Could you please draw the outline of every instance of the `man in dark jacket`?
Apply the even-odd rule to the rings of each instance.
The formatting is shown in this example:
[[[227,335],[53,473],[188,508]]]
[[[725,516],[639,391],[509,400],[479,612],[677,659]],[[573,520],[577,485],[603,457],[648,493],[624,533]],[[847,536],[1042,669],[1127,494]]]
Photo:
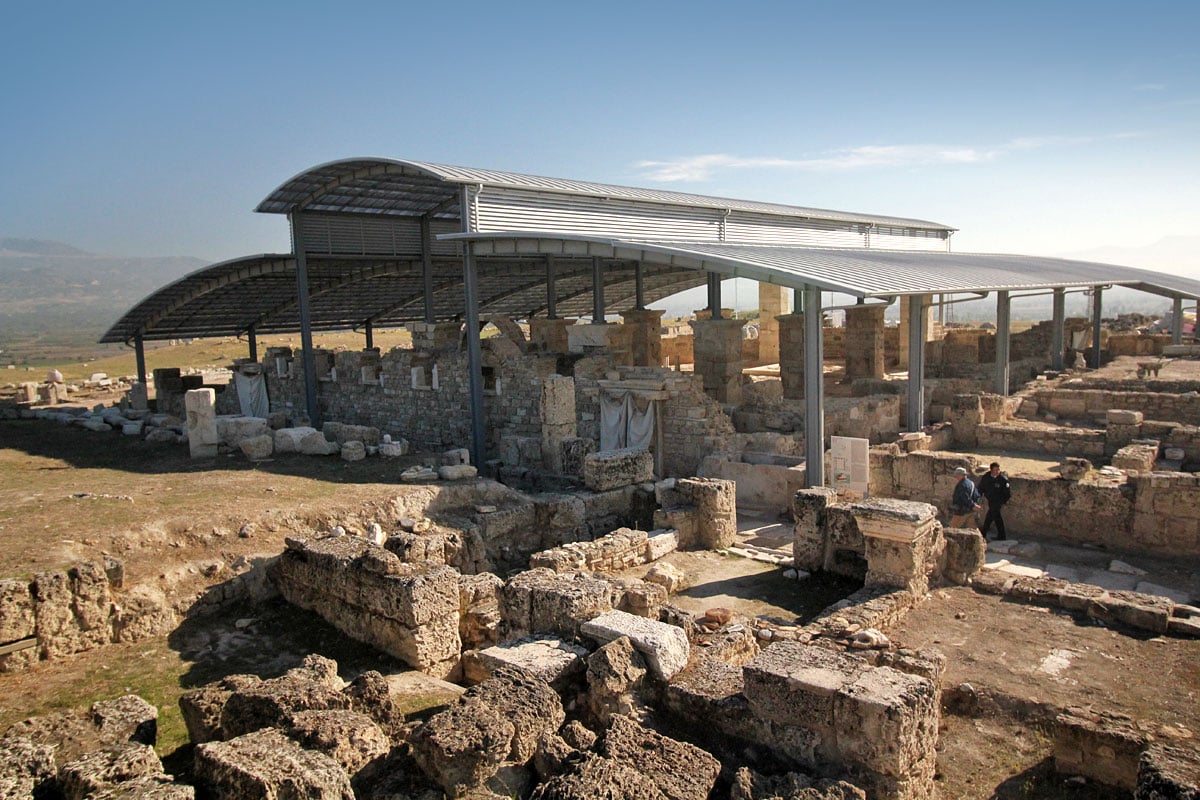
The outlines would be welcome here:
[[[1007,476],[1000,471],[1000,466],[998,462],[992,462],[988,472],[980,479],[979,486],[980,493],[987,499],[988,510],[984,521],[980,528],[981,533],[986,537],[994,520],[998,536],[1002,539],[1006,538],[1005,524],[1001,514],[1003,505],[1011,499],[1011,485]]]

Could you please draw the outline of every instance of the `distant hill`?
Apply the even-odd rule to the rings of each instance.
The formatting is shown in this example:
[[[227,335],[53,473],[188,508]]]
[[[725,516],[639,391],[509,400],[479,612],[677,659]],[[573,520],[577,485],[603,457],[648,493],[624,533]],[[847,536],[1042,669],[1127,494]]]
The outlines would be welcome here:
[[[142,258],[111,256],[89,253],[61,242],[5,237],[0,239],[0,352],[0,362],[16,363],[48,356],[43,351],[47,346],[86,347],[94,343],[119,316],[156,289],[206,264],[204,260],[188,257],[160,257]]]

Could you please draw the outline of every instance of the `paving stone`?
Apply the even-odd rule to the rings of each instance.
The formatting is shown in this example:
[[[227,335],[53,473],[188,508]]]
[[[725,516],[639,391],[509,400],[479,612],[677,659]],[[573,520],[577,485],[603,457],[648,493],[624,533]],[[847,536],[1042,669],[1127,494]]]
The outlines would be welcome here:
[[[1190,603],[1191,599],[1189,592],[1165,586],[1148,581],[1139,581],[1133,589],[1140,593],[1151,595],[1166,597],[1178,603],[1185,604]]]
[[[1081,578],[1081,582],[1097,586],[1112,591],[1130,591],[1134,590],[1138,582],[1137,576],[1119,574],[1103,570],[1086,570]]]

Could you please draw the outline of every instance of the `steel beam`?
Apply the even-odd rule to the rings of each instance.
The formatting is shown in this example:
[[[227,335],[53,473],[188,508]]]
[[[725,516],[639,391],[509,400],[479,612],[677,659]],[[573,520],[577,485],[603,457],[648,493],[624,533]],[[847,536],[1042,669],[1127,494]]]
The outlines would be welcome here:
[[[1177,345],[1182,344],[1183,321],[1183,302],[1182,297],[1177,296],[1173,299],[1172,318],[1172,325],[1171,330],[1172,344]]]
[[[364,327],[365,341],[365,349],[369,350],[374,349],[373,334],[373,325],[372,321],[368,319],[365,323]]]
[[[424,214],[420,219],[420,227],[422,258],[423,293],[424,307],[424,321],[431,324],[435,322],[434,303],[434,285],[432,255],[432,243],[430,217]]]
[[[478,296],[478,276],[471,242],[467,241],[463,243],[463,264],[466,322],[465,336],[467,345],[469,376],[469,392],[472,432],[470,446],[472,464],[482,471],[486,455],[485,412],[483,402],[483,385]],[[464,211],[469,208],[469,189],[463,186],[461,197],[461,202],[464,213],[462,217],[464,232],[470,232],[470,215]]]
[[[1065,288],[1054,288],[1053,293],[1053,310],[1052,333],[1051,366],[1053,370],[1060,371],[1064,369],[1065,333]]]
[[[293,255],[296,261],[297,304],[299,316],[302,351],[302,364],[305,386],[306,412],[311,426],[320,429],[321,423],[317,397],[317,381],[315,373],[315,360],[313,348],[311,318],[309,303],[309,290],[306,253],[299,232],[299,213],[288,214],[292,235]]]
[[[547,305],[546,310],[548,319],[557,319],[557,265],[553,256],[546,256],[546,271]]]
[[[809,287],[804,294],[804,377],[805,407],[805,455],[807,484],[809,488],[824,486],[824,428],[823,332],[821,302],[821,292],[814,287]]]
[[[995,359],[994,392],[1002,396],[1008,396],[1009,392],[1010,332],[1010,317],[1011,305],[1009,291],[997,291],[997,313]]]
[[[257,336],[256,325],[252,324],[247,328],[247,334],[249,357],[251,361],[257,363],[259,359],[258,358]]]
[[[911,295],[909,303],[909,359],[907,427],[909,432],[920,432],[924,426],[924,400],[923,381],[925,361],[925,317],[926,295]]]
[[[599,256],[592,256],[593,284],[593,324],[605,324],[605,309],[603,275],[601,260]]]
[[[139,383],[145,386],[147,382],[147,375],[143,334],[137,333],[134,338],[137,378]]]
[[[721,274],[713,272],[707,272],[708,303],[711,319],[721,319],[721,306],[722,302],[721,283]]]
[[[1100,286],[1094,287],[1092,316],[1093,331],[1092,352],[1092,367],[1098,369],[1101,365],[1101,331],[1102,309],[1102,290]]]
[[[642,311],[645,307],[644,298],[643,275],[643,268],[642,264],[639,260],[635,265],[635,310]]]

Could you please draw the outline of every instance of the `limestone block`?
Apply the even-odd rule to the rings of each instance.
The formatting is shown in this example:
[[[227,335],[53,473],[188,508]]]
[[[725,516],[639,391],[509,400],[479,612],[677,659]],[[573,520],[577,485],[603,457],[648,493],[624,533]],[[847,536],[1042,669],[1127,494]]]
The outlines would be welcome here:
[[[948,528],[943,530],[945,547],[941,561],[941,572],[946,579],[956,584],[963,585],[982,568],[986,558],[987,542],[977,529],[954,529]]]
[[[506,638],[516,638],[533,634],[552,634],[571,640],[576,636],[582,623],[612,609],[611,585],[606,581],[582,575],[559,575],[547,569],[530,569],[511,578],[501,590],[500,610],[501,620],[501,635]]]
[[[573,427],[576,423],[576,407],[575,384],[574,378],[553,374],[542,380],[540,414],[543,425],[567,425]],[[573,430],[568,436],[575,436]]]
[[[315,428],[307,427],[296,427],[294,428],[280,428],[273,431],[274,445],[275,451],[279,453],[300,453],[300,442],[313,433],[319,433]]]
[[[249,460],[256,461],[263,460],[271,457],[274,450],[274,437],[268,433],[263,435],[247,438],[240,441],[239,447],[242,452]]]
[[[835,703],[835,725],[838,731],[837,749],[842,757],[873,772],[895,779],[907,779],[931,789],[936,759],[936,746],[939,717],[939,693],[932,681],[885,667],[866,669],[839,690]]]
[[[486,680],[504,666],[519,670],[552,685],[561,685],[569,678],[583,671],[588,651],[580,646],[549,636],[537,636],[514,640],[479,651],[476,660],[480,668],[479,680]]]
[[[771,645],[743,668],[744,693],[756,718],[786,725],[805,725],[820,731],[832,731],[835,723],[835,703],[838,692],[852,683],[868,666],[865,662],[824,649],[796,642],[782,641]]]
[[[1074,457],[1066,457],[1059,466],[1059,476],[1066,480],[1078,481],[1092,471],[1093,467],[1092,463],[1086,459]]]
[[[340,454],[341,446],[335,441],[329,441],[322,432],[314,430],[299,440],[298,449],[301,454],[322,456]]]
[[[37,743],[26,737],[10,734],[0,739],[0,798],[23,798],[49,796],[50,785],[56,774],[54,745]]]
[[[651,777],[642,773],[639,766],[598,756],[589,752],[573,763],[567,772],[552,777],[538,788],[538,800],[591,800],[602,797],[609,797],[613,800],[666,800],[666,796],[658,788]]]
[[[386,458],[395,458],[408,454],[410,446],[408,441],[403,438],[398,441],[386,442],[380,444],[378,448],[379,455]]]
[[[106,787],[89,796],[89,800],[195,800],[195,790],[193,786],[175,781],[171,775],[155,774],[138,777]]]
[[[107,576],[101,565],[91,562],[83,562],[72,567],[66,572],[40,573],[34,577],[33,594],[38,645],[43,657],[48,659],[92,649],[112,640],[111,615],[112,600]]]
[[[477,468],[468,464],[455,465],[443,466],[438,469],[438,477],[443,480],[462,480],[477,478]]]
[[[651,562],[656,561],[668,554],[677,550],[679,546],[679,536],[678,531],[671,529],[662,529],[649,532],[646,542],[646,551],[645,562]]]
[[[133,742],[105,748],[88,753],[77,760],[62,766],[58,773],[64,796],[69,800],[83,800],[108,787],[135,778],[163,773],[162,765],[152,746]]]
[[[644,576],[645,581],[658,584],[664,587],[668,593],[674,593],[687,588],[686,577],[682,570],[670,564],[664,563],[654,565]]]
[[[103,740],[117,742],[132,741],[152,746],[156,744],[157,725],[158,713],[157,708],[140,697],[130,694],[114,700],[95,702],[91,708],[92,722]]]
[[[1054,738],[1055,771],[1068,775],[1081,775],[1103,784],[1131,790],[1136,788],[1140,758],[1147,745],[1147,736],[1137,729],[1132,719],[1126,716],[1073,707],[1057,717]]]
[[[646,661],[652,672],[661,680],[667,681],[686,665],[690,652],[690,648],[686,634],[682,628],[615,610],[600,615],[584,623],[580,629],[581,633],[601,642],[608,642],[626,635]]]
[[[215,682],[183,693],[179,699],[180,710],[192,745],[227,738],[221,727],[221,717],[225,704],[234,691],[254,685],[260,681],[258,677],[251,675],[234,674]]]
[[[561,474],[571,476],[582,477],[584,464],[587,457],[595,451],[596,445],[595,440],[584,438],[565,438],[559,443],[561,463]]]
[[[1191,800],[1200,796],[1200,760],[1194,747],[1170,745],[1162,742],[1151,743],[1140,759],[1136,787],[1134,794],[1135,800],[1154,800],[1172,798]],[[1194,346],[1199,352],[1200,346]]]
[[[360,461],[366,458],[366,446],[360,441],[350,440],[340,445],[340,456],[343,461],[351,462]]]
[[[736,515],[736,486],[733,481],[711,478],[684,478],[677,481],[676,490],[690,499],[697,510],[696,546],[706,549],[719,550],[732,546],[736,539],[737,528]]]
[[[693,745],[666,737],[643,726],[628,716],[614,716],[609,727],[596,747],[602,755],[635,768],[651,780],[663,797],[673,800],[707,800],[720,773],[720,762],[709,753]]]
[[[138,420],[136,421],[130,421],[126,422],[121,426],[122,434],[128,436],[142,436],[145,425],[144,420]]]
[[[7,643],[32,637],[35,632],[34,602],[29,581],[13,579],[0,580],[0,642]]]
[[[310,710],[349,709],[351,699],[341,692],[343,685],[336,672],[336,663],[312,654],[305,659],[304,666],[290,670],[278,678],[246,684],[235,690],[225,699],[220,718],[220,730],[225,737],[234,737],[264,728],[287,728],[296,712]]]
[[[216,425],[220,442],[232,448],[239,446],[241,442],[247,439],[272,434],[266,418],[239,416],[221,415],[216,417]]]
[[[1106,411],[1106,422],[1110,425],[1139,425],[1143,423],[1143,412],[1130,410],[1116,409],[1110,409]]]
[[[211,389],[190,389],[185,394],[185,405],[187,420],[187,432],[191,458],[215,457],[220,440],[217,426],[215,408],[215,391]]]
[[[223,742],[212,742],[199,745],[196,749],[193,773],[197,786],[208,792],[207,796],[223,799],[303,797],[312,800],[354,800],[348,775],[333,758],[323,753],[307,750],[276,729],[263,729]]]
[[[152,428],[146,435],[145,442],[156,444],[173,444],[178,441],[179,435],[172,430],[167,428]]]
[[[348,424],[334,421],[324,422],[322,432],[327,440],[343,445],[349,442],[358,442],[364,445],[378,445],[382,439],[380,429],[369,426]]]
[[[323,753],[334,759],[348,775],[353,776],[372,761],[387,754],[391,748],[389,737],[375,720],[363,713],[349,710],[334,709],[301,711],[292,716],[288,735],[306,749]]]
[[[649,482],[653,480],[654,463],[652,454],[648,450],[620,449],[595,453],[585,456],[583,463],[583,480],[586,486],[594,491],[604,491],[630,485]]]
[[[1159,448],[1155,445],[1131,444],[1119,449],[1113,456],[1111,460],[1111,466],[1117,469],[1143,471],[1153,471]]]

